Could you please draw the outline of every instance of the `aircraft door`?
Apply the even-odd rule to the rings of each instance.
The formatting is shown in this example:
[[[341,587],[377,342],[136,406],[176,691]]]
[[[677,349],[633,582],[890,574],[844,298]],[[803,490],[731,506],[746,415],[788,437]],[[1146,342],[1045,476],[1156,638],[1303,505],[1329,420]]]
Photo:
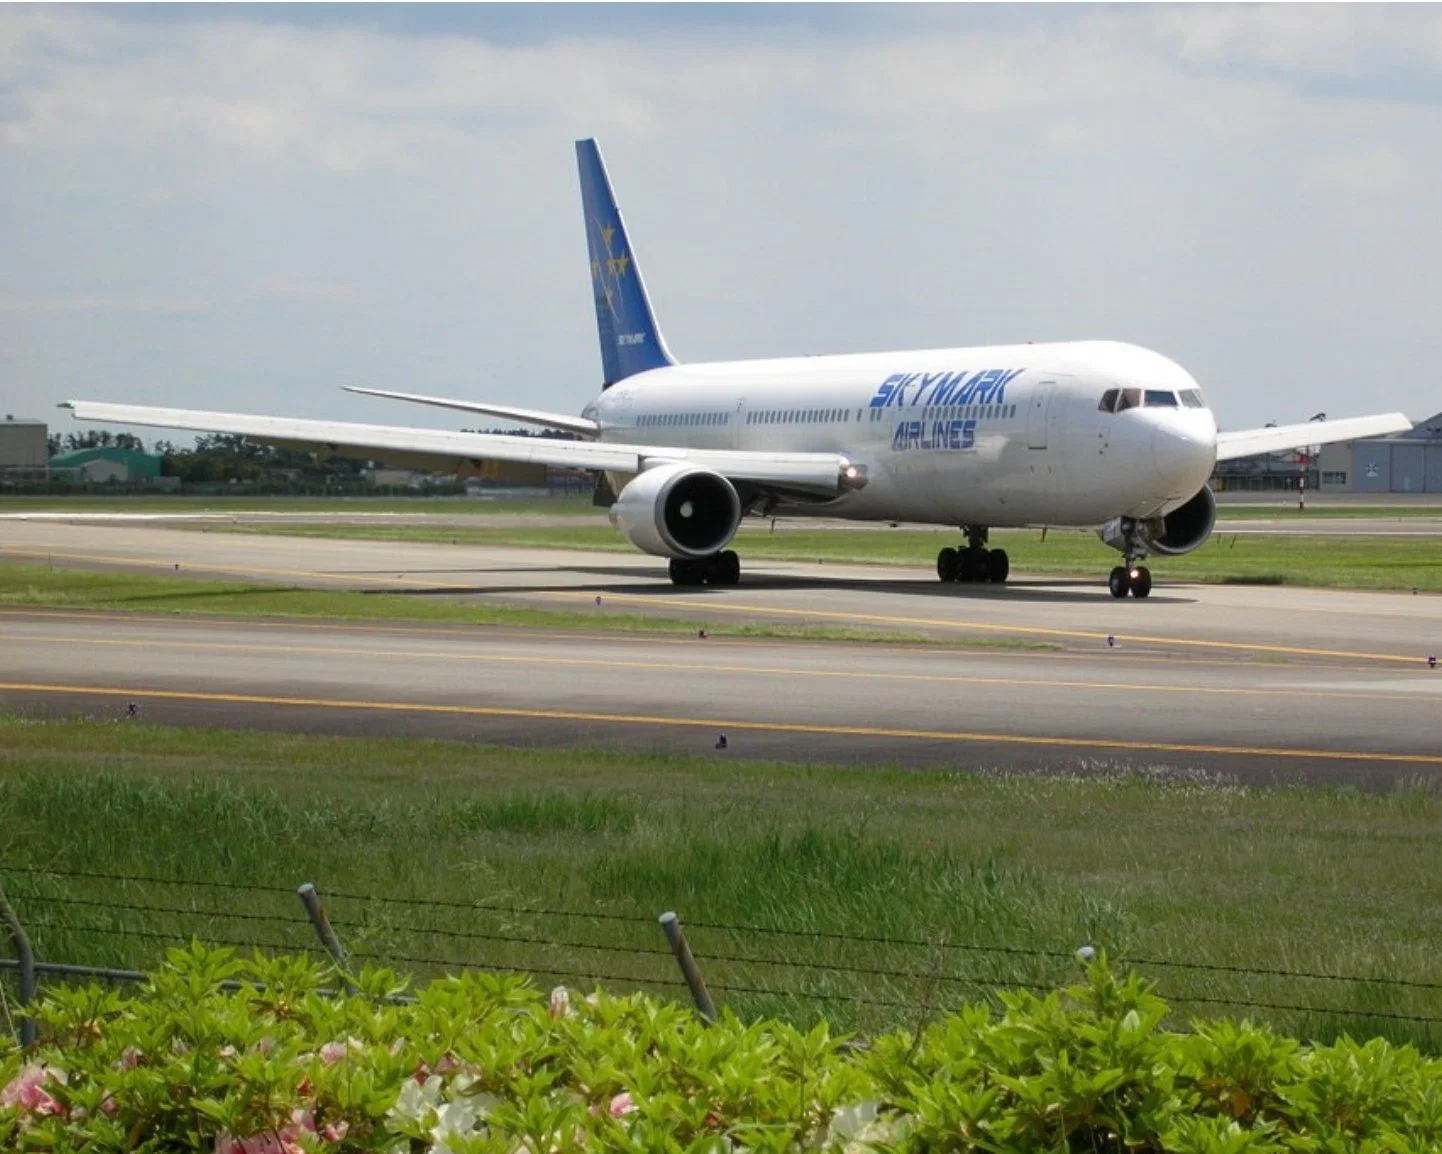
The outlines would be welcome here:
[[[1045,450],[1048,446],[1048,426],[1055,384],[1054,380],[1037,383],[1031,394],[1027,425],[1028,437],[1028,448]]]
[[[734,412],[731,418],[731,426],[730,447],[734,450],[743,450],[749,447],[744,432],[747,409],[747,399],[743,396],[738,401]]]

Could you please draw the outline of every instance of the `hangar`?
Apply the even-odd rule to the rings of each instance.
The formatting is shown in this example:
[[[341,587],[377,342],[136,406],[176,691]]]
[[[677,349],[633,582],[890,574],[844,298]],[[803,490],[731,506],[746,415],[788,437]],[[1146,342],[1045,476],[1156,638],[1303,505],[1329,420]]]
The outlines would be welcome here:
[[[1215,491],[1319,490],[1331,493],[1442,493],[1442,411],[1406,431],[1384,437],[1325,445],[1317,453],[1293,452],[1254,455],[1219,464],[1211,480]]]
[[[1414,426],[1412,430],[1387,437],[1323,446],[1317,458],[1316,469],[1321,490],[1333,492],[1383,493],[1442,493],[1442,411]]]

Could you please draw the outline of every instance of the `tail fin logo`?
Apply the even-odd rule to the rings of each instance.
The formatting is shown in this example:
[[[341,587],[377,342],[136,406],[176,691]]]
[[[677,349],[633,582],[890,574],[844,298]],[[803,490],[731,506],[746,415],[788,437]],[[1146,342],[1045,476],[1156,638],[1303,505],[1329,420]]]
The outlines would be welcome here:
[[[632,258],[623,250],[619,255],[615,254],[612,243],[616,230],[614,225],[597,225],[597,231],[602,239],[606,255],[604,265],[601,259],[593,259],[591,263],[593,277],[597,282],[612,316],[619,319],[617,308],[617,296],[620,291],[620,280],[625,278],[632,263]]]
[[[641,271],[594,140],[576,142],[590,270],[604,372],[603,388],[634,374],[673,364],[656,322],[644,286]]]

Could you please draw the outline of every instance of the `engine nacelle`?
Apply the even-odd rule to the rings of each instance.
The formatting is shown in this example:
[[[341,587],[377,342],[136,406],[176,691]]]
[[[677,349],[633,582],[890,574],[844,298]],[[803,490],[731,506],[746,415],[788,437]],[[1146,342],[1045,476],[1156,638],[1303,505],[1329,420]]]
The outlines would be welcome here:
[[[1196,495],[1181,506],[1164,516],[1133,523],[1134,543],[1141,546],[1144,553],[1165,555],[1181,555],[1199,548],[1210,536],[1216,520],[1216,501],[1209,487],[1204,486]],[[1127,552],[1127,530],[1130,519],[1114,518],[1099,529],[1099,535],[1106,544],[1123,553]]]
[[[682,463],[652,467],[627,483],[608,512],[611,522],[635,547],[647,553],[668,558],[689,559],[711,556],[725,548],[737,532],[742,514],[740,498],[729,480],[717,472]]]

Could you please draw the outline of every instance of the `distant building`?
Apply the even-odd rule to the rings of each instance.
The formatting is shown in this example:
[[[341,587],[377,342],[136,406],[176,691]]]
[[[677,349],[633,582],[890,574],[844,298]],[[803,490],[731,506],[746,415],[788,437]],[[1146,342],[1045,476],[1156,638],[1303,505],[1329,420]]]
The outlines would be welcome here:
[[[1404,432],[1384,437],[1323,446],[1318,457],[1319,486],[1325,491],[1368,493],[1442,493],[1442,411]]]
[[[47,478],[48,454],[48,428],[44,421],[17,419],[7,414],[0,424],[0,481],[12,483],[43,481]]]
[[[1415,425],[1411,430],[1382,437],[1320,446],[1315,456],[1294,452],[1260,454],[1219,463],[1212,479],[1213,489],[1223,491],[1297,490],[1305,479],[1306,489],[1337,493],[1442,493],[1442,412]]]
[[[49,467],[52,474],[65,476],[77,484],[93,485],[110,483],[130,485],[156,482],[160,478],[161,458],[135,450],[113,447],[99,447],[72,451],[50,458]]]

